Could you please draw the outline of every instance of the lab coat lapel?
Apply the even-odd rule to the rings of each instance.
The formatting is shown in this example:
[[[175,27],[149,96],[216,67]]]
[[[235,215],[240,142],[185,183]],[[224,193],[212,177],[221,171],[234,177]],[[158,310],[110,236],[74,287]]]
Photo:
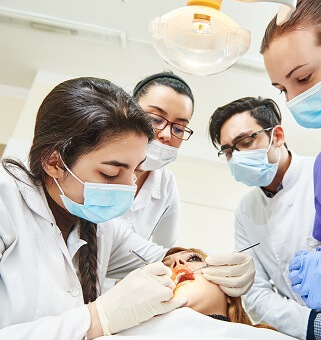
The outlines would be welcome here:
[[[75,254],[82,245],[86,244],[86,242],[78,238],[79,242],[77,243],[75,240],[75,236],[73,233],[73,243],[71,247],[70,252],[64,240],[61,232],[59,228],[56,224],[55,220],[48,205],[44,192],[41,186],[35,186],[33,182],[25,175],[24,176],[20,172],[17,176],[23,177],[21,181],[16,180],[17,186],[24,200],[30,209],[40,216],[46,220],[51,224],[52,228],[53,235],[61,251],[67,260],[75,274],[76,272],[73,264],[72,259]],[[78,234],[78,229],[73,232]]]

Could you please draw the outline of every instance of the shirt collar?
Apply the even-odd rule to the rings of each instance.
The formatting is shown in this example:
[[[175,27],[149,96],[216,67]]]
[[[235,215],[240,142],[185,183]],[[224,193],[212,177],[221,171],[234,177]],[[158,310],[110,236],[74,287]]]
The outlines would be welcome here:
[[[149,174],[141,188],[137,196],[136,196],[133,204],[131,210],[134,211],[141,209],[145,207],[147,202],[149,202],[151,198],[157,199],[161,199],[161,185],[162,171],[161,169],[153,171],[150,171]]]
[[[267,190],[263,187],[260,187],[266,196],[266,197],[270,198],[274,197],[277,193],[283,189],[283,185],[281,182],[280,184],[277,188],[275,193],[272,192]]]
[[[294,185],[300,175],[302,163],[302,159],[293,152],[288,150],[288,151],[291,156],[291,162],[288,168],[283,177],[282,183],[278,186],[276,193],[274,194],[265,189],[261,187],[260,188],[265,195],[265,196],[269,198],[273,198],[276,194],[277,193],[283,189],[288,189]]]
[[[52,213],[50,209],[43,189],[41,184],[37,185],[33,182],[23,170],[12,167],[10,167],[9,171],[19,179],[14,179],[16,183],[18,189],[29,208],[39,215],[44,218],[51,223],[56,223]]]

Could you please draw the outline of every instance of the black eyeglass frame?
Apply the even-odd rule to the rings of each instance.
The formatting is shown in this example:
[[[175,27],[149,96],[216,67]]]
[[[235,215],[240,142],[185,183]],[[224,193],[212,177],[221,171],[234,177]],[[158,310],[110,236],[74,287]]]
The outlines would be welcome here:
[[[268,128],[262,129],[247,136],[242,138],[234,144],[232,146],[221,149],[218,153],[218,157],[224,156],[227,157],[230,152],[231,156],[235,150],[240,151],[237,147],[237,143],[238,144],[242,141],[248,138],[253,138],[254,140],[256,136],[263,132],[269,131],[270,130],[274,128],[275,127],[270,127]],[[229,153],[223,152],[230,149],[231,150]]]
[[[172,122],[160,115],[154,113],[148,112],[147,113],[151,116],[156,116],[161,118],[165,120],[166,121],[166,125],[162,128],[159,128],[155,127],[153,123],[152,124],[156,131],[157,130],[159,131],[164,130],[170,123],[170,131],[173,136],[179,139],[186,141],[191,137],[194,132],[191,128],[190,130],[190,128],[178,123]],[[173,125],[178,125],[178,126],[183,128],[184,132],[190,133],[189,134],[187,138],[183,138],[179,137],[173,133]]]

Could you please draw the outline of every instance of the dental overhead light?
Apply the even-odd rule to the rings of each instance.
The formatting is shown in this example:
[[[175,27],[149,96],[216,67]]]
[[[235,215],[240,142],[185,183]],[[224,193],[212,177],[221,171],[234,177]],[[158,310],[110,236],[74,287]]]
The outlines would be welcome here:
[[[242,28],[229,17],[220,11],[222,0],[189,0],[186,7],[179,8],[152,20],[149,27],[149,32],[152,38],[152,42],[154,47],[161,57],[169,64],[186,73],[203,76],[215,74],[223,71],[234,65],[243,56],[250,46],[250,32]],[[286,21],[290,16],[294,10],[296,5],[296,0],[238,0],[245,2],[254,2],[261,1],[282,3],[283,7],[280,8],[279,17],[282,10],[282,20]]]

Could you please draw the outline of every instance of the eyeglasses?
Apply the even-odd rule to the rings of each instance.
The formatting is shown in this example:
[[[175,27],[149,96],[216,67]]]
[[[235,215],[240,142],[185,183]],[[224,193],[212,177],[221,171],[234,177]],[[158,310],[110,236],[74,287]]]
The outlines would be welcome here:
[[[255,139],[260,133],[268,131],[274,128],[272,127],[268,128],[266,128],[253,133],[241,139],[236,143],[230,147],[225,147],[218,152],[218,156],[221,157],[225,157],[228,159],[230,159],[234,150],[241,151],[247,150],[251,148]]]
[[[170,121],[163,117],[153,113],[148,113],[151,118],[152,125],[153,125],[156,130],[163,130],[169,123],[171,128],[170,130],[171,134],[177,138],[184,140],[188,140],[194,132],[189,128],[183,125],[176,123],[174,123]]]

